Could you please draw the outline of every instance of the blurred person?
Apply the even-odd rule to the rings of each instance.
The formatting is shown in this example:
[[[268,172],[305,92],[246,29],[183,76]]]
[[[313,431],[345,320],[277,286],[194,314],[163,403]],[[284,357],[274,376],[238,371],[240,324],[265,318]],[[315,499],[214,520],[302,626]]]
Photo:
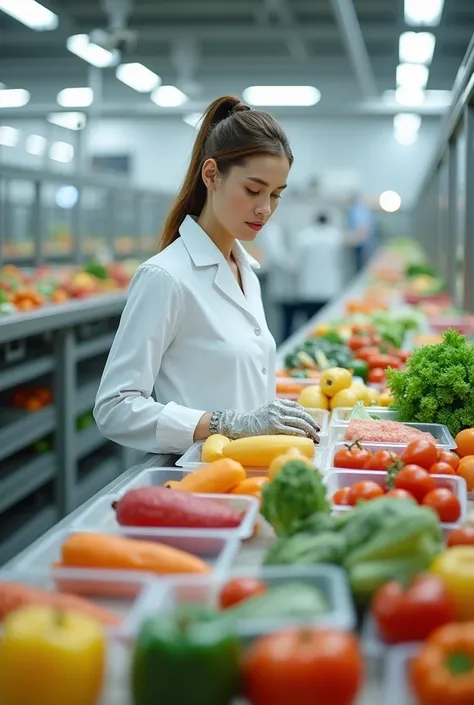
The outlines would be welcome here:
[[[354,193],[349,199],[347,212],[346,214],[349,233],[349,240],[353,253],[355,272],[357,274],[363,269],[376,246],[376,233],[373,215],[371,211],[364,202],[360,195]]]
[[[318,442],[317,426],[310,415],[298,404],[276,399],[275,343],[266,323],[258,278],[253,270],[258,264],[238,241],[252,242],[276,209],[294,159],[287,137],[273,117],[264,111],[250,109],[236,98],[225,96],[214,101],[207,109],[195,142],[186,178],[164,225],[159,253],[140,266],[131,283],[129,294],[97,393],[94,416],[101,433],[112,441],[146,452],[181,454],[195,442],[217,433],[233,438],[266,434],[305,435]]]

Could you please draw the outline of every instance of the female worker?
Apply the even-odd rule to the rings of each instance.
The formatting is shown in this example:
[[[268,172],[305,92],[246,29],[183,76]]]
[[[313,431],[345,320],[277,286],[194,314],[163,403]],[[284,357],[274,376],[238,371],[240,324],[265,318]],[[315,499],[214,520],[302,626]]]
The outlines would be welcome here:
[[[215,100],[206,111],[194,147],[184,183],[164,226],[160,252],[139,267],[130,286],[129,295],[98,391],[94,413],[99,430],[112,441],[143,451],[158,453],[182,453],[195,442],[217,432],[231,438],[265,434],[307,435],[317,441],[317,428],[311,416],[297,403],[275,400],[275,344],[266,324],[258,279],[252,269],[259,266],[238,241],[252,241],[276,209],[293,160],[287,137],[273,118],[265,112],[250,109],[231,96]]]

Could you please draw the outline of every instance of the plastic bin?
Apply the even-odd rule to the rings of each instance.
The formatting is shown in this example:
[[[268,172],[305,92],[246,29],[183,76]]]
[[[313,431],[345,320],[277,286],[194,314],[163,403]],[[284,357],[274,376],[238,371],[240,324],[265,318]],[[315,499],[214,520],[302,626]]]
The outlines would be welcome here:
[[[229,536],[217,531],[212,534],[207,532],[202,536],[198,534],[183,536],[183,530],[163,529],[156,531],[153,540],[188,552],[200,557],[210,565],[213,572],[226,572],[232,564],[240,546],[239,538]],[[44,570],[50,567],[56,578],[56,571],[67,574],[74,569],[65,567],[55,568],[54,563],[61,560],[61,547],[68,536],[75,533],[96,533],[89,530],[75,530],[71,528],[54,532],[25,554],[24,558],[17,563],[17,571]],[[103,583],[113,584],[110,578],[111,572],[107,569],[99,571],[104,577]],[[161,575],[146,573],[148,577],[160,578],[169,577],[169,573]],[[118,536],[118,532],[99,532]],[[90,569],[81,569],[88,575]]]
[[[136,621],[133,629],[138,629],[144,618],[159,613],[167,613],[186,603],[191,603],[213,607],[217,605],[219,592],[228,579],[236,577],[252,577],[264,581],[269,587],[294,582],[304,582],[318,588],[328,601],[328,611],[311,619],[305,619],[304,626],[330,626],[351,629],[355,627],[355,614],[345,572],[337,566],[321,564],[313,566],[282,566],[268,567],[256,566],[233,570],[227,577],[221,574],[215,577],[181,578],[168,581],[169,589],[163,600],[163,594],[155,592],[152,588],[143,592],[140,600],[136,605],[133,616]],[[298,622],[285,619],[241,620],[237,626],[238,635],[244,639],[252,639]]]
[[[335,469],[325,477],[325,482],[327,489],[328,498],[332,498],[333,494],[339,489],[347,486],[351,486],[362,481],[371,481],[375,482],[381,486],[385,486],[388,472],[378,471],[350,470],[337,470]],[[461,507],[461,514],[457,522],[451,523],[441,523],[443,530],[450,531],[457,527],[466,519],[468,511],[467,485],[463,477],[452,475],[431,475],[436,483],[437,487],[444,487],[450,489],[458,497]],[[339,511],[347,511],[352,508],[348,506],[332,505]]]
[[[384,697],[383,701],[384,705],[419,705],[410,684],[408,669],[411,660],[421,647],[419,643],[413,644],[393,647],[389,652],[386,664],[384,683]]]
[[[72,529],[86,529],[101,532],[116,532],[131,538],[152,540],[165,529],[161,528],[121,526],[117,521],[115,511],[111,504],[118,499],[117,495],[108,494],[99,498],[78,517],[72,524]],[[224,536],[235,536],[241,539],[246,539],[252,536],[259,509],[259,502],[255,497],[226,494],[196,493],[195,496],[213,500],[217,503],[242,512],[243,516],[241,524],[235,529],[218,529]],[[133,487],[150,487],[158,484],[154,476],[159,471],[145,470],[136,480]],[[194,530],[187,528],[174,529],[180,531],[183,539],[189,538],[193,541]],[[198,535],[213,535],[216,529],[198,529]],[[183,471],[177,471],[184,475]]]
[[[441,424],[435,424],[404,422],[404,425],[411,428],[415,428],[423,432],[431,433],[435,439],[437,447],[447,450],[451,450],[456,448],[456,442],[446,426]],[[347,428],[347,424],[343,425],[330,427],[329,440],[330,445],[344,441]],[[399,447],[404,447],[408,443],[393,443]],[[375,444],[380,448],[386,445],[382,441]]]
[[[339,426],[347,426],[349,423],[349,418],[353,410],[351,407],[340,407],[335,409],[332,413],[330,424],[330,427]],[[381,420],[398,420],[398,412],[394,410],[391,410],[385,407],[377,407],[367,407],[366,410],[368,414]]]

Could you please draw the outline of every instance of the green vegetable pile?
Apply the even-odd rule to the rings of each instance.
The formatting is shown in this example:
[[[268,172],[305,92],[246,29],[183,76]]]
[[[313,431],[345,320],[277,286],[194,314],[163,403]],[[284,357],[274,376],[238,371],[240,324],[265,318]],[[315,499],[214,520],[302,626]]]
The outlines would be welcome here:
[[[474,346],[468,343],[465,337],[455,330],[447,330],[441,343],[422,347],[414,351],[407,363],[407,369],[403,371],[395,370],[388,370],[388,385],[394,397],[392,408],[397,410],[401,421],[445,424],[454,436],[460,431],[474,425]]]
[[[327,362],[329,367],[346,367],[353,358],[353,354],[345,344],[336,331],[330,331],[325,335],[307,339],[286,356],[284,361],[286,369],[300,368],[298,367],[314,368],[320,364],[322,355],[325,363]]]

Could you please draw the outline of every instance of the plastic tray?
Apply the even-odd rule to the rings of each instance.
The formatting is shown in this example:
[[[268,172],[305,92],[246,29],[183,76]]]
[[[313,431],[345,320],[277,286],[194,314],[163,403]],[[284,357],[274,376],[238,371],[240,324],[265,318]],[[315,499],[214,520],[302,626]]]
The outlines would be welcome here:
[[[432,434],[436,440],[437,447],[448,450],[456,449],[456,442],[445,425],[439,424],[414,423],[408,422],[403,424],[408,427],[417,429],[424,432],[428,432]],[[339,443],[345,440],[345,436],[347,429],[347,424],[343,425],[330,427],[329,444]],[[399,447],[404,447],[408,443],[392,443]],[[380,448],[386,445],[382,442],[373,443]]]
[[[335,409],[332,413],[330,424],[330,427],[339,426],[347,427],[349,423],[349,418],[353,410],[351,407],[340,407]],[[385,407],[366,407],[366,412],[377,417],[381,420],[398,420],[398,412],[394,410],[391,410]]]
[[[115,511],[112,507],[112,503],[118,499],[117,495],[109,494],[99,498],[79,516],[71,527],[75,529],[86,529],[101,532],[116,532],[131,538],[142,539],[154,539],[156,535],[160,536],[163,528],[121,526],[117,521]],[[241,539],[246,539],[252,536],[259,509],[259,501],[254,497],[226,494],[195,493],[195,496],[210,499],[220,504],[243,513],[241,524],[237,527],[232,529],[204,529],[194,530],[187,528],[175,528],[181,533],[183,540],[190,539],[191,545],[196,531],[198,536],[214,535],[217,530],[224,536],[235,536]],[[146,470],[139,476],[140,483],[135,483],[134,487],[148,487],[159,484],[153,476],[160,471]],[[185,472],[177,471],[183,476]]]
[[[335,469],[325,477],[325,482],[329,499],[339,489],[363,481],[371,481],[375,482],[381,486],[385,486],[387,473],[383,471],[343,470]],[[442,528],[447,532],[457,527],[466,519],[468,511],[467,485],[463,477],[452,475],[431,475],[436,483],[437,487],[445,487],[453,491],[460,501],[461,509],[461,514],[457,522],[449,523],[441,523]],[[349,511],[351,507],[346,506],[332,505],[339,511]]]
[[[144,591],[134,613],[136,621],[135,629],[139,628],[141,622],[145,617],[164,612],[168,613],[182,604],[189,603],[214,607],[217,603],[219,592],[228,579],[236,577],[252,577],[263,581],[269,586],[275,586],[295,581],[308,583],[318,588],[327,599],[329,608],[327,612],[304,622],[304,626],[330,626],[348,629],[354,628],[356,618],[346,576],[343,570],[337,566],[321,564],[313,566],[288,566],[268,567],[256,566],[233,570],[228,576],[189,578],[179,578],[168,581],[169,589],[166,595],[155,592],[152,588]],[[241,620],[238,626],[238,635],[244,639],[251,639],[296,623],[281,619],[271,620]]]
[[[212,572],[226,572],[232,564],[240,547],[240,540],[236,537],[230,537],[217,531],[212,534],[207,530],[203,535],[183,536],[183,530],[163,529],[156,531],[153,539],[167,545],[186,551],[200,557],[210,565]],[[53,532],[32,549],[26,553],[25,557],[17,563],[16,568],[23,572],[48,569],[49,566],[56,577],[56,571],[67,574],[73,569],[68,567],[55,568],[53,564],[61,559],[61,547],[68,536],[75,533],[97,533],[84,529],[80,532],[71,528]],[[106,568],[95,572],[104,576],[105,593],[107,594],[107,584],[114,583],[110,578],[111,572]],[[169,574],[162,574],[142,573],[156,579],[169,577]],[[119,535],[118,532],[101,532],[112,535]],[[89,569],[82,569],[85,574],[89,574]],[[120,571],[126,574],[128,571]],[[136,576],[136,572],[131,574]]]
[[[411,660],[421,647],[421,643],[412,643],[414,644],[397,646],[390,649],[386,665],[384,684],[384,697],[383,701],[384,705],[419,705],[410,684],[408,669]]]
[[[130,622],[134,621],[133,614],[134,608],[147,587],[154,590],[157,597],[166,590],[164,581],[157,581],[147,574],[119,571],[110,571],[105,581],[103,571],[99,571],[77,569],[48,571],[49,570],[8,570],[0,571],[0,585],[4,582],[12,582],[40,589],[51,593],[66,592],[80,595],[89,601],[112,612],[122,619],[121,625],[106,627],[108,633],[116,633],[128,629]]]

